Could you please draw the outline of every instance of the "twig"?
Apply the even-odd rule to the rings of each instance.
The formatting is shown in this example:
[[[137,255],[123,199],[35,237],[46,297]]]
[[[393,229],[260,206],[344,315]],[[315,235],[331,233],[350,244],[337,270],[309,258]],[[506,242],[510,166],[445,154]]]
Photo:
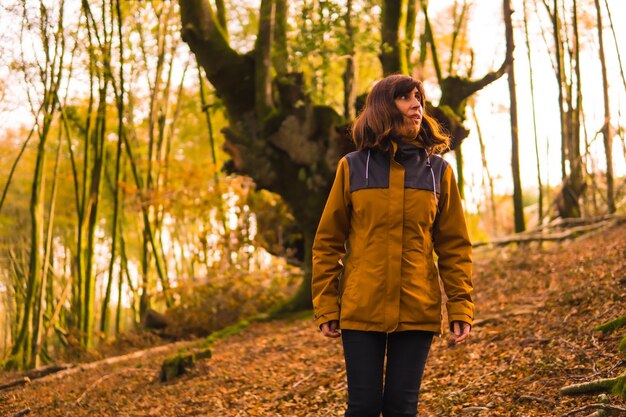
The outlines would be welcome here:
[[[475,412],[488,411],[489,409],[488,407],[476,406],[471,406],[469,407],[463,408],[462,411],[465,412],[469,413],[470,412]]]
[[[311,373],[302,379],[296,382],[292,387],[294,389],[299,385],[305,381],[309,379],[313,376],[314,376],[314,373]]]
[[[75,405],[79,405],[80,402],[84,399],[88,392],[95,388],[99,384],[109,378],[121,374],[129,372],[137,372],[146,371],[151,373],[155,370],[151,369],[127,368],[119,371],[108,374],[100,378],[90,385],[81,395],[75,402]]]
[[[551,404],[553,405],[556,403],[553,401],[545,398],[528,395],[523,395],[519,397],[519,400],[529,401],[533,401]]]
[[[579,412],[590,410],[618,411],[626,412],[626,408],[624,408],[612,405],[597,403],[591,404],[574,409],[562,415],[562,417],[566,417],[571,416]]]
[[[112,373],[104,376],[100,378],[97,380],[86,389],[75,402],[75,405],[78,405],[85,397],[87,393],[100,383],[109,378],[122,372],[115,372],[117,373]]]
[[[25,409],[20,411],[12,415],[11,417],[20,417],[29,414],[31,410],[29,409],[31,408],[27,408]]]
[[[604,410],[598,410],[587,416],[588,417],[604,417],[608,416],[607,412]]]
[[[0,385],[0,391],[3,390],[17,386],[19,386],[27,384],[27,383],[31,382],[30,378],[26,377],[23,377],[23,378],[6,383]]]

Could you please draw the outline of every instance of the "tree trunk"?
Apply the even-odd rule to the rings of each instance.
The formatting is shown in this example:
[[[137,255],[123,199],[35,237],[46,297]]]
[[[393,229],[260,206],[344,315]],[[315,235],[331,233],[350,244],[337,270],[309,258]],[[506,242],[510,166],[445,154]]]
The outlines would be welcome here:
[[[602,14],[599,0],[594,0],[597,14],[597,25],[599,44],[599,55],[601,67],[603,87],[604,122],[602,128],[603,139],[606,159],[606,167],[607,204],[609,213],[614,213],[616,210],[614,194],[613,160],[612,155],[612,139],[610,131],[610,123],[611,119],[609,98],[608,91],[609,87],[604,49],[603,35]]]
[[[604,0],[604,1],[608,16],[611,30],[613,36],[614,44],[616,48],[616,53],[618,60],[620,71],[620,73],[624,88],[626,91],[626,77],[624,73],[619,45],[616,34],[611,13],[608,2],[608,0]]]
[[[41,3],[39,8],[40,30],[39,34],[45,53],[45,62],[42,69],[40,82],[43,86],[43,98],[41,108],[43,112],[43,117],[34,171],[29,210],[31,223],[31,234],[28,277],[19,333],[11,350],[12,363],[20,367],[32,367],[36,361],[33,355],[36,351],[38,333],[34,335],[32,331],[40,331],[39,312],[43,308],[41,296],[37,299],[38,290],[45,293],[45,287],[42,282],[43,223],[44,223],[43,204],[45,177],[45,162],[46,144],[57,106],[57,97],[58,87],[61,81],[64,67],[63,62],[65,51],[65,39],[63,33],[63,21],[64,1],[59,5],[60,15],[57,30],[52,39],[48,26],[43,23],[48,21],[48,9]],[[49,51],[54,48],[53,57]]]
[[[515,83],[514,60],[513,56],[514,48],[514,39],[512,21],[511,17],[512,13],[510,0],[503,0],[503,11],[506,30],[506,36],[507,54],[510,58],[511,62],[507,70],[510,99],[511,139],[512,143],[511,150],[511,163],[513,182],[513,196],[515,232],[518,233],[525,230],[525,225],[523,209],[521,179],[520,175],[519,156],[518,119],[517,118],[517,99],[515,87]]]
[[[415,38],[417,17],[417,4],[418,0],[407,0],[406,25],[405,35],[405,39],[406,47],[405,46],[406,62],[410,69],[411,66],[411,56],[413,52],[413,42]]]
[[[54,220],[54,214],[57,192],[59,163],[62,144],[62,129],[59,128],[59,141],[56,154],[55,164],[50,202],[50,206],[48,212],[48,223],[46,232],[44,256],[41,284],[39,290],[38,315],[34,329],[34,338],[35,342],[33,348],[34,367],[41,367],[41,360],[40,356],[42,345],[46,339],[44,330],[44,305],[50,308],[51,304],[46,302],[46,293],[48,290],[47,280],[53,249],[52,240]]]
[[[120,186],[119,185],[121,161],[123,145],[124,101],[124,79],[123,72],[124,62],[123,47],[122,24],[123,21],[121,11],[120,0],[115,0],[115,12],[113,5],[113,0],[111,0],[111,15],[117,22],[119,49],[119,93],[116,99],[116,104],[118,116],[117,136],[117,144],[115,164],[115,174],[113,184],[113,209],[111,237],[111,251],[105,295],[102,304],[100,322],[100,332],[105,335],[109,332],[109,306],[113,282],[113,273],[116,257],[118,223]],[[118,277],[118,282],[122,282],[121,267]],[[120,303],[121,291],[118,296],[118,306]]]
[[[12,350],[11,354],[15,356],[20,367],[31,367],[33,363],[32,353],[33,349],[33,323],[32,316],[36,310],[35,299],[36,290],[41,284],[41,262],[43,226],[43,208],[42,199],[44,183],[45,145],[51,121],[44,121],[44,127],[37,150],[37,156],[31,194],[30,207],[31,231],[30,254],[28,281],[20,331]],[[46,117],[51,120],[51,114]]]
[[[354,39],[354,33],[352,23],[352,0],[347,0],[346,5],[346,13],[344,17],[346,28],[347,47],[346,66],[343,74],[344,94],[344,118],[348,121],[354,120],[356,116],[356,69],[355,62]]]
[[[228,39],[229,35],[227,22],[226,17],[226,9],[224,0],[215,0],[217,16],[218,21],[225,38]]]
[[[263,120],[273,107],[272,92],[272,77],[271,73],[272,67],[271,47],[274,35],[275,5],[274,0],[261,0],[259,28],[255,48],[255,72],[256,76],[255,95],[255,99],[256,113],[262,123]]]
[[[461,199],[465,200],[464,189],[464,182],[465,184],[464,175],[464,161],[462,149],[459,145],[454,151],[456,163],[456,170],[457,168],[456,177],[457,185]]]
[[[483,188],[487,188],[484,180],[485,174],[488,182],[488,190],[490,214],[492,219],[492,223],[491,236],[497,236],[498,232],[498,221],[496,211],[496,205],[494,188],[493,179],[490,173],[486,156],[485,146],[479,122],[474,108],[472,106],[472,112],[474,120],[476,126],[477,134],[480,146],[483,174]]]
[[[450,57],[448,67],[448,72],[449,74],[453,73],[455,53],[456,52],[455,48],[458,37],[461,32],[462,27],[465,20],[465,16],[468,6],[466,0],[464,0],[461,9],[458,19],[456,17],[456,12],[457,6],[455,1],[454,10],[455,17],[454,26],[454,30],[452,35],[452,39],[450,51]]]
[[[569,55],[570,62],[569,67],[572,73],[569,82],[565,73],[565,56],[569,39],[561,37],[561,22],[558,1],[554,0],[553,5],[554,10],[550,10],[548,4],[543,2],[552,20],[554,33],[556,66],[555,73],[559,90],[559,109],[561,117],[561,131],[562,141],[561,152],[562,156],[561,171],[563,180],[560,193],[555,203],[559,214],[562,218],[581,217],[580,198],[584,191],[585,187],[582,175],[582,163],[580,153],[580,104],[581,100],[580,87],[580,76],[578,52],[578,38],[576,2],[573,2],[573,33],[574,46]],[[573,88],[576,87],[576,100],[573,99]],[[576,81],[576,86],[572,85],[574,77]],[[575,78],[573,73],[578,74]]]
[[[575,80],[570,83],[570,90],[575,88],[575,103],[573,102],[573,92],[568,95],[571,101],[568,106],[571,115],[570,130],[570,136],[569,162],[571,171],[570,176],[571,180],[572,190],[575,194],[576,202],[573,206],[576,210],[573,217],[581,217],[580,201],[586,187],[583,176],[584,170],[580,147],[580,141],[582,102],[582,79],[580,65],[580,53],[578,23],[577,0],[572,0],[573,7],[572,12],[573,35],[574,47],[573,64],[570,59],[570,68],[574,68],[575,77],[571,76],[570,78]]]
[[[304,91],[302,74],[288,74],[272,83],[272,95],[279,98],[274,112],[268,117],[264,114],[258,114],[259,110],[249,98],[256,97],[254,79],[260,75],[254,71],[260,67],[255,60],[267,56],[257,50],[254,54],[238,55],[228,44],[226,40],[216,28],[210,3],[197,0],[180,0],[183,38],[189,45],[224,104],[231,125],[223,131],[226,137],[225,149],[233,159],[226,165],[227,170],[251,176],[259,189],[267,189],[282,196],[294,215],[304,236],[314,236],[325,201],[320,195],[327,195],[331,185],[337,163],[341,155],[352,149],[353,145],[336,130],[342,120],[331,107],[313,105]],[[302,292],[310,285],[310,275],[306,274],[302,284]],[[308,309],[311,305],[310,296],[305,304]],[[264,42],[257,41],[257,47],[261,48]],[[261,72],[270,70],[262,67]]]
[[[524,2],[523,7],[524,29],[527,52],[527,56],[529,68],[529,75],[531,99],[531,104],[533,123],[533,127],[535,150],[536,163],[538,186],[538,225],[543,224],[543,189],[541,171],[539,152],[538,136],[537,131],[537,124],[535,100],[535,95],[531,47],[529,36],[528,24],[526,8],[526,2]]]
[[[272,53],[272,60],[273,66],[279,78],[287,75],[289,70],[288,65],[289,60],[287,42],[287,18],[288,6],[286,0],[274,0],[275,6],[275,12],[273,38]]]
[[[555,50],[556,74],[558,89],[558,99],[560,119],[561,129],[561,173],[563,181],[565,181],[567,174],[566,170],[567,150],[567,141],[566,139],[569,135],[569,130],[567,125],[565,116],[563,84],[564,76],[563,46],[561,40],[561,34],[560,36],[561,27],[558,10],[558,4],[557,0],[554,0],[553,5],[555,11],[551,12],[547,3],[544,3],[547,10],[551,17],[553,28],[553,33],[555,45]]]
[[[382,39],[380,58],[385,76],[391,74],[399,72],[408,75],[407,48],[408,40],[406,35],[408,7],[408,0],[387,0],[382,2],[381,21],[381,35]]]

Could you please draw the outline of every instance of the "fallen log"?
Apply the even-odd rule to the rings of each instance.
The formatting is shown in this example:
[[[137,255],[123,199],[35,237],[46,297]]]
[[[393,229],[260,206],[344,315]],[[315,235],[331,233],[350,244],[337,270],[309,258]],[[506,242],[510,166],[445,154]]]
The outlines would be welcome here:
[[[0,385],[0,391],[2,390],[24,385],[28,383],[33,383],[57,379],[74,374],[78,372],[93,369],[106,365],[112,365],[121,362],[159,353],[170,350],[184,348],[199,343],[196,341],[180,341],[143,350],[123,355],[107,358],[102,360],[78,365],[74,364],[69,364],[53,365],[24,373],[16,380]]]
[[[626,412],[626,408],[621,407],[607,404],[597,403],[595,404],[591,404],[580,407],[572,410],[562,415],[562,417],[568,417],[583,411],[594,410],[598,410],[595,412],[601,411],[605,413],[604,416],[608,412]]]
[[[601,331],[605,333],[611,332],[626,325],[626,314],[622,316],[614,319],[602,324],[595,327],[594,330],[599,331]]]
[[[604,227],[616,226],[621,224],[626,223],[626,216],[620,215],[609,214],[605,215],[597,216],[586,218],[576,218],[560,219],[548,224],[539,226],[532,230],[525,231],[508,236],[487,241],[474,243],[473,247],[488,246],[486,245],[502,246],[513,243],[541,242],[542,241],[559,241],[579,236],[581,234]],[[559,233],[550,233],[554,230],[565,230],[565,232]]]
[[[561,388],[560,393],[563,395],[578,395],[604,393],[612,393],[626,399],[626,372],[620,376],[614,378],[598,379],[593,381],[582,383],[569,385]]]
[[[24,385],[31,382],[33,380],[45,377],[46,376],[52,374],[74,367],[76,365],[70,364],[53,364],[43,367],[39,368],[23,373],[19,378],[9,382],[0,385],[0,391],[14,387]]]
[[[161,382],[166,382],[174,379],[183,374],[194,365],[197,360],[211,358],[212,354],[211,350],[209,348],[205,348],[194,352],[182,353],[166,359],[161,366],[160,378]]]

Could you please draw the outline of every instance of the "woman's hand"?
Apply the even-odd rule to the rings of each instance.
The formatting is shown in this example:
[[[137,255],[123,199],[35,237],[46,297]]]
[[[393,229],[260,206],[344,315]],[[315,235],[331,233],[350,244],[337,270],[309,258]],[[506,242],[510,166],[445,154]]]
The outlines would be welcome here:
[[[461,321],[453,321],[451,324],[451,336],[449,339],[449,345],[456,345],[462,342],[468,338],[471,330],[471,325],[465,322]]]
[[[331,321],[324,323],[320,326],[320,329],[323,335],[330,338],[336,338],[340,336],[340,332],[338,331],[339,323],[337,320],[331,320]]]

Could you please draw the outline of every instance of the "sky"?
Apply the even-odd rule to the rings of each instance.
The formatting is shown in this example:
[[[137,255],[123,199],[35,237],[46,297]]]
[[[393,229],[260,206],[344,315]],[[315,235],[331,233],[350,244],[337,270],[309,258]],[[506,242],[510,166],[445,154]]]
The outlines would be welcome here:
[[[550,184],[556,185],[561,181],[560,164],[560,131],[556,83],[546,45],[539,31],[537,15],[546,17],[541,0],[526,0],[529,13],[535,94],[537,134],[542,162],[541,173],[545,184],[547,177]],[[485,143],[489,168],[495,180],[496,193],[511,193],[509,98],[506,75],[476,94],[476,112]],[[523,187],[536,187],[537,179],[533,125],[526,44],[523,37],[522,0],[513,0],[516,47],[515,53],[521,166]],[[467,34],[475,53],[474,75],[478,77],[499,67],[505,55],[505,42],[501,0],[474,1],[469,18]],[[602,125],[603,117],[601,76],[595,35],[588,38],[583,47],[582,70],[585,120],[591,139]],[[470,207],[484,198],[476,187],[481,183],[481,159],[476,127],[468,109],[466,125],[470,130],[470,134],[463,144],[467,193],[470,197]],[[605,47],[608,65],[613,125],[618,123],[618,108],[626,115],[626,93],[621,80],[613,39],[605,15]],[[619,17],[626,16],[626,0],[607,0],[616,26],[617,37],[622,55],[626,58],[626,27],[618,23]],[[32,117],[27,107],[7,112],[3,105],[0,115],[0,129],[31,123]],[[430,1],[429,12],[431,20],[451,18],[446,13],[455,0]],[[620,138],[614,137],[614,169],[616,175],[626,175],[626,164]],[[0,82],[4,79],[12,99],[21,96],[8,67],[0,65]],[[604,170],[602,137],[598,136],[591,146],[597,168]],[[0,13],[2,26],[14,32],[19,30],[19,21],[6,18],[6,14]],[[436,83],[426,82],[427,95],[436,102],[439,92]],[[4,35],[0,34],[0,53],[10,48]],[[591,0],[578,1],[593,5]],[[251,0],[246,3],[258,3],[258,0]]]

